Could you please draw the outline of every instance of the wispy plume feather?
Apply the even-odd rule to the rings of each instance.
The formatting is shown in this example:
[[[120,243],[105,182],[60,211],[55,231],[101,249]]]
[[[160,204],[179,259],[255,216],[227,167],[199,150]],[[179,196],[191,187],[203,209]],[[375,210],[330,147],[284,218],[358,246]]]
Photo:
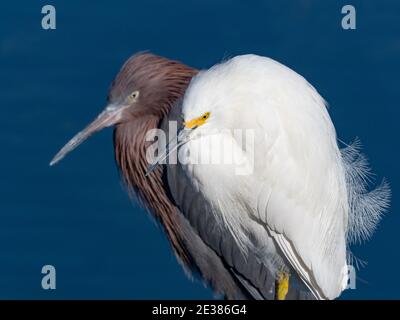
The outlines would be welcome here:
[[[373,233],[383,214],[389,208],[391,193],[389,185],[387,181],[383,179],[379,186],[371,190],[369,188],[373,181],[373,174],[370,169],[368,161],[365,156],[361,153],[361,143],[357,137],[353,143],[347,146],[341,150],[342,157],[344,165],[349,205],[349,221],[347,233],[347,240],[349,244],[354,243],[359,243],[363,241],[368,240]]]

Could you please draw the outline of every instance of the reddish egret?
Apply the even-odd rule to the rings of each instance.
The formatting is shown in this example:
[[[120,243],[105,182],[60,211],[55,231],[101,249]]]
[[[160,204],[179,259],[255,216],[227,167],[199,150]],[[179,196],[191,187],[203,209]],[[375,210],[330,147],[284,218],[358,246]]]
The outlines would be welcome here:
[[[276,287],[276,276],[271,271],[270,266],[272,262],[268,260],[269,244],[262,244],[258,247],[243,253],[234,233],[221,232],[217,223],[201,211],[193,212],[192,208],[202,209],[197,203],[180,205],[175,200],[166,176],[167,166],[157,166],[146,178],[145,174],[148,167],[145,155],[148,144],[145,140],[146,131],[160,127],[161,123],[170,116],[171,109],[183,95],[191,79],[198,71],[181,63],[148,53],[142,53],[133,56],[125,63],[113,82],[109,91],[107,106],[96,119],[67,143],[51,161],[52,166],[95,132],[110,126],[114,126],[114,137],[115,157],[123,179],[130,193],[135,194],[162,225],[178,260],[187,272],[197,274],[218,293],[229,299],[274,299],[278,291]],[[294,275],[291,279],[291,285],[286,297],[294,299],[307,299],[312,297],[308,289]],[[196,215],[188,217],[191,213]]]

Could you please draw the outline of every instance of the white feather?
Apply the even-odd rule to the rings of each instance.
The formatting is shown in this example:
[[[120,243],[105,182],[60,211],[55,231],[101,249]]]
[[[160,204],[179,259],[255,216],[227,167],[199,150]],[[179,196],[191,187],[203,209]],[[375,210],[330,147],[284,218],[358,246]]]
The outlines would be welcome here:
[[[204,125],[195,130],[191,141],[180,148],[191,154],[233,153],[249,165],[254,165],[254,171],[247,175],[236,175],[234,165],[214,164],[202,165],[191,162],[182,164],[175,174],[183,175],[180,180],[188,183],[189,193],[198,193],[208,209],[198,209],[198,219],[214,216],[221,230],[231,234],[245,255],[248,250],[259,251],[263,248],[260,259],[273,270],[294,268],[316,297],[332,299],[340,295],[347,277],[346,272],[347,239],[364,238],[369,235],[379,219],[382,208],[387,206],[388,187],[384,184],[373,193],[366,193],[364,181],[367,173],[364,162],[355,158],[356,150],[355,146],[340,153],[337,143],[335,130],[327,111],[325,101],[305,79],[290,69],[271,59],[252,55],[238,56],[199,74],[192,81],[183,99],[183,113],[185,121],[199,117],[207,111],[211,115]],[[222,129],[253,129],[255,134],[254,155],[243,149],[233,134],[214,132]],[[232,147],[228,150],[209,147],[215,139]]]
[[[389,206],[391,192],[389,185],[384,179],[379,186],[371,191],[367,189],[372,180],[373,175],[369,167],[367,159],[361,152],[361,144],[359,139],[355,139],[353,143],[340,150],[341,151],[345,169],[348,198],[350,212],[349,217],[349,224],[347,232],[347,236],[349,244],[356,243],[366,240],[372,235],[384,212]]]

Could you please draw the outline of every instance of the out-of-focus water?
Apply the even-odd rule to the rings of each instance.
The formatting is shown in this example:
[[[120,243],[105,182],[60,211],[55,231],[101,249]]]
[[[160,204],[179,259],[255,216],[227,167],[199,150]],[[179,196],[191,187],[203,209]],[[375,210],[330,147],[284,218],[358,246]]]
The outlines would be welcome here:
[[[400,185],[398,141],[399,131],[400,3],[396,1],[351,1],[357,10],[357,30],[344,31],[341,27],[343,1],[210,1],[115,1],[106,3],[98,1],[54,1],[57,12],[57,30],[51,31],[41,30],[43,1],[7,1],[0,5],[0,147],[0,298],[212,298],[212,293],[200,283],[188,280],[175,260],[161,231],[142,210],[130,202],[122,187],[114,164],[111,129],[100,132],[58,165],[51,168],[47,165],[55,152],[101,110],[105,103],[108,86],[124,61],[135,52],[145,50],[176,59],[199,68],[206,68],[226,57],[249,52],[269,56],[289,66],[307,78],[330,103],[329,110],[341,139],[348,142],[356,136],[360,137],[377,177],[387,176],[393,191],[392,206],[371,241],[353,249],[355,255],[368,262],[367,267],[360,270],[356,289],[344,293],[343,298],[399,298],[400,277],[396,271],[400,268],[398,194]],[[41,288],[41,266],[51,264],[57,268],[57,289],[46,291]]]

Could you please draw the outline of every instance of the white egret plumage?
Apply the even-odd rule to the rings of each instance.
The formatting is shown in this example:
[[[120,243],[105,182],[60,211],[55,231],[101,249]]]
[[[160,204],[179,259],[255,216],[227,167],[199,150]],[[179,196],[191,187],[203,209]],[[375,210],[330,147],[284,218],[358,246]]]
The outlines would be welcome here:
[[[271,59],[254,55],[239,56],[201,72],[192,79],[181,104],[176,106],[177,111],[171,113],[169,120],[178,120],[182,112],[185,129],[184,140],[174,145],[189,158],[186,162],[167,166],[168,181],[172,196],[177,205],[205,242],[225,259],[228,265],[234,265],[237,258],[226,247],[225,239],[232,240],[245,261],[249,252],[256,256],[257,261],[275,274],[278,281],[278,298],[285,298],[289,275],[298,276],[318,299],[333,299],[340,295],[347,283],[348,246],[351,239],[369,235],[379,220],[381,213],[388,205],[389,189],[385,183],[368,194],[365,184],[366,167],[356,148],[350,147],[341,152],[338,146],[335,130],[327,110],[325,101],[305,79],[294,71]],[[253,169],[247,174],[237,174],[234,164],[218,163],[206,164],[198,162],[193,156],[208,153],[232,154]],[[253,130],[254,141],[247,141],[246,149],[230,130]],[[226,146],[217,150],[214,145]],[[250,154],[247,147],[253,150]]]

